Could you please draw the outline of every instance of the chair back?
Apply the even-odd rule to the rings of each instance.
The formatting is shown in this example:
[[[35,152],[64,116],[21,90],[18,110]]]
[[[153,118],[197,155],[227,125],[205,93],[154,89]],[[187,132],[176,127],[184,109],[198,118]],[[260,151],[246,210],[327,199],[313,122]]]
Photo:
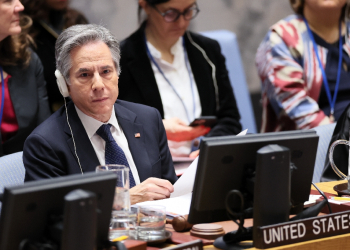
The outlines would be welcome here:
[[[245,74],[241,58],[238,44],[236,36],[233,32],[226,30],[215,30],[213,31],[199,32],[203,35],[212,39],[217,40],[221,47],[221,53],[225,56],[226,60],[226,67],[228,71],[230,80],[241,117],[240,121],[242,125],[243,130],[248,128],[248,133],[257,133],[256,125],[249,91],[247,85]]]
[[[314,183],[320,182],[321,177],[324,167],[326,157],[328,157],[328,149],[331,138],[336,124],[334,123],[332,124],[324,125],[313,128],[319,136],[319,139],[317,151],[315,165],[314,167],[313,180]]]
[[[22,158],[23,153],[22,151],[20,152],[15,153],[1,157],[0,158],[0,193],[3,193],[4,189],[4,187],[9,186],[22,185],[24,182],[25,170]],[[0,203],[0,213],[1,211],[1,201]]]

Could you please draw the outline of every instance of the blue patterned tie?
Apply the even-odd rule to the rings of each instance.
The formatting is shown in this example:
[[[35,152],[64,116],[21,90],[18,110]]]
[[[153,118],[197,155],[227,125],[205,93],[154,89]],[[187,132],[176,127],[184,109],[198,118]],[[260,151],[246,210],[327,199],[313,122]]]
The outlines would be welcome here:
[[[125,155],[122,149],[118,145],[114,139],[112,135],[110,130],[111,124],[104,124],[95,132],[106,142],[105,151],[105,164],[118,164],[127,166],[129,169],[129,176],[130,188],[134,187],[136,185],[135,182],[134,178],[127,160]]]

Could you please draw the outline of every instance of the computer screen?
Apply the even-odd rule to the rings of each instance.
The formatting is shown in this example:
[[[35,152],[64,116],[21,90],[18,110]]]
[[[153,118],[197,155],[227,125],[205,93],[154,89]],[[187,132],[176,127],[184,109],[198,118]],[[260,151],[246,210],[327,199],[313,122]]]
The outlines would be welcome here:
[[[112,173],[104,172],[106,173],[90,173],[73,175],[24,183],[24,185],[5,188],[0,220],[0,250],[8,250],[19,249],[19,245],[24,239],[39,240],[48,233],[47,226],[49,217],[53,214],[63,214],[64,204],[64,196],[73,190],[80,189],[93,192],[97,198],[97,206],[98,210],[97,217],[97,244],[101,244],[108,241],[109,226],[116,183],[116,176]]]
[[[243,136],[227,136],[207,138],[203,138],[200,148],[200,153],[194,185],[193,192],[188,221],[193,224],[229,220],[225,207],[225,199],[228,192],[234,189],[239,190],[243,190],[254,174],[256,163],[256,151],[269,144],[277,144],[289,148],[291,155],[291,162],[297,167],[292,171],[291,180],[291,202],[296,206],[301,206],[308,199],[310,191],[316,155],[318,140],[318,136],[315,131],[309,130],[305,131],[297,131],[279,132],[259,134],[250,134]]]

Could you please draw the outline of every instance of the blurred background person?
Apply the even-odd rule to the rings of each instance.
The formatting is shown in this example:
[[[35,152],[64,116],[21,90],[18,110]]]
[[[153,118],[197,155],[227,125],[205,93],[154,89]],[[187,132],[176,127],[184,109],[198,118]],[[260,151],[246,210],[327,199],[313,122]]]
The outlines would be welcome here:
[[[291,5],[296,14],[279,21],[271,27],[258,49],[256,57],[256,63],[262,84],[262,101],[263,107],[261,132],[302,129],[307,129],[337,121],[343,111],[350,102],[350,75],[348,69],[350,69],[350,60],[349,55],[350,49],[348,39],[345,39],[346,28],[344,19],[347,0],[290,0]]]
[[[47,83],[47,88],[50,108],[52,112],[56,111],[62,106],[63,102],[62,96],[59,91],[56,82],[56,78],[54,74],[56,68],[55,61],[55,45],[58,35],[65,29],[76,24],[84,24],[88,23],[87,19],[79,12],[73,9],[69,8],[69,0],[21,0],[25,8],[24,13],[32,18],[33,24],[30,30],[30,34],[34,39],[35,43],[34,50],[38,55],[44,67],[44,76]]]
[[[34,128],[47,118],[50,114],[42,65],[37,55],[29,49],[30,39],[26,32],[31,24],[31,19],[25,16],[20,16],[19,12],[23,11],[23,6],[19,0],[10,0],[8,1],[0,1],[0,79],[1,83],[0,96],[1,100],[0,105],[0,135],[1,139],[0,156],[24,150],[23,149],[24,141]]]
[[[121,43],[121,67],[122,71],[119,82],[120,94],[119,99],[143,104],[157,108],[161,113],[166,131],[170,150],[173,156],[188,156],[195,157],[198,153],[198,142],[197,138],[205,135],[210,136],[233,135],[241,132],[241,126],[239,122],[240,117],[228,76],[224,58],[221,53],[219,44],[215,41],[197,34],[187,31],[191,19],[197,16],[199,9],[196,0],[139,0],[139,18],[142,9],[147,17],[138,30]],[[217,123],[212,129],[202,126],[192,127],[188,126],[197,116],[217,116]]]

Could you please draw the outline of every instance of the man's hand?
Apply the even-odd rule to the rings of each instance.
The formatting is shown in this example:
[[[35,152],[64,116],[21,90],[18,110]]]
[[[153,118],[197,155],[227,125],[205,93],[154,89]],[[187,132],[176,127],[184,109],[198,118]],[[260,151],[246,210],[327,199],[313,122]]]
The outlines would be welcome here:
[[[163,119],[163,123],[166,131],[167,139],[170,140],[179,142],[182,141],[187,141],[192,140],[198,137],[202,136],[206,134],[210,131],[210,127],[199,126],[193,127],[189,126],[184,122],[178,118],[174,117],[175,118],[167,119]]]
[[[173,185],[167,180],[155,178],[151,177],[146,180],[138,185],[137,185],[130,189],[130,199],[131,205],[141,202],[169,198],[171,193],[174,191]]]

